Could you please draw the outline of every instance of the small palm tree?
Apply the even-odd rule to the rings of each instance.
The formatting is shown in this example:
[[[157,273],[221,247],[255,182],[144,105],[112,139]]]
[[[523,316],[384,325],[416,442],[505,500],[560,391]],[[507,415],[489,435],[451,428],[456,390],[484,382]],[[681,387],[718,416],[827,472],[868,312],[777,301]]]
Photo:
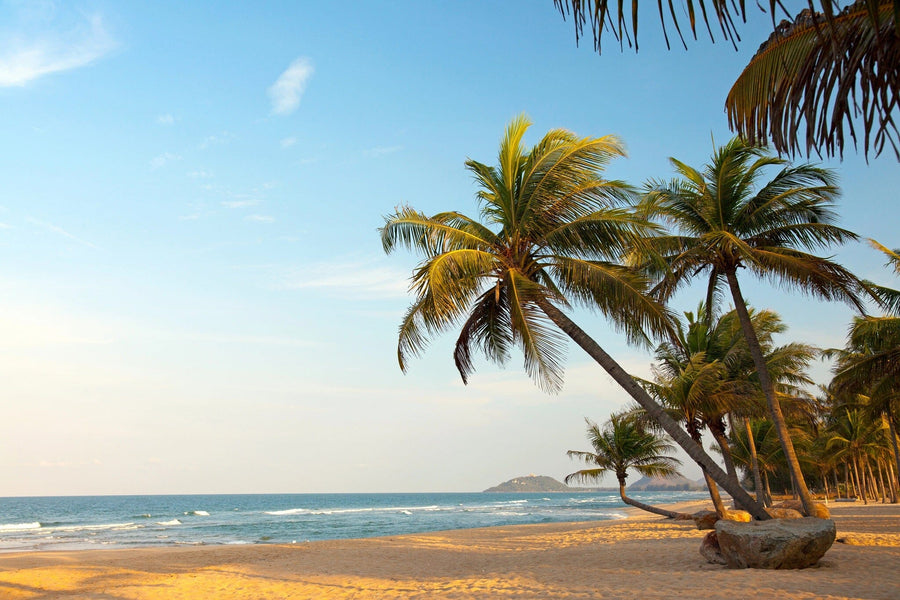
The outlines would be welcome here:
[[[805,483],[766,361],[736,276],[740,269],[827,300],[844,300],[863,310],[858,292],[863,285],[856,277],[835,262],[809,252],[858,238],[854,233],[836,226],[832,203],[838,192],[832,172],[811,165],[787,166],[786,162],[736,138],[714,152],[711,162],[701,171],[670,158],[680,178],[670,182],[651,182],[641,205],[646,214],[666,222],[676,230],[673,235],[651,238],[657,252],[648,259],[648,268],[657,268],[662,280],[656,289],[661,298],[668,298],[679,287],[701,272],[708,275],[707,306],[727,284],[774,424],[782,443],[790,471],[807,514],[814,514],[813,499]],[[782,167],[772,179],[758,186],[768,167]]]
[[[697,462],[738,501],[749,506],[756,503],[741,487],[732,485],[713,459],[694,443],[626,371],[563,312],[573,302],[601,311],[634,340],[670,332],[671,320],[668,310],[647,295],[647,280],[621,263],[622,256],[654,234],[654,227],[631,210],[619,207],[630,191],[622,182],[605,180],[600,172],[611,159],[625,155],[621,142],[614,137],[580,138],[565,130],[552,130],[527,152],[522,141],[530,122],[523,115],[510,122],[501,144],[496,168],[469,159],[465,164],[480,185],[481,222],[457,212],[443,212],[430,217],[406,206],[396,210],[380,229],[385,252],[404,246],[425,256],[413,273],[411,288],[416,297],[400,325],[398,352],[401,368],[405,370],[410,356],[422,353],[431,337],[462,324],[453,358],[464,382],[474,370],[473,353],[480,349],[487,358],[501,364],[509,361],[511,350],[518,346],[524,355],[525,370],[544,390],[555,391],[561,387],[566,336],[577,343]],[[758,519],[768,519],[768,515],[757,503],[750,512]]]
[[[627,473],[631,468],[648,477],[677,475],[680,461],[668,455],[675,448],[661,437],[642,428],[637,421],[622,415],[613,414],[602,428],[595,423],[587,419],[587,437],[594,451],[567,451],[568,456],[582,461],[591,467],[570,474],[565,477],[565,483],[598,481],[607,473],[612,472],[617,478],[620,496],[625,503],[649,512],[671,518],[678,518],[684,516],[679,513],[648,505],[628,497],[625,492]]]

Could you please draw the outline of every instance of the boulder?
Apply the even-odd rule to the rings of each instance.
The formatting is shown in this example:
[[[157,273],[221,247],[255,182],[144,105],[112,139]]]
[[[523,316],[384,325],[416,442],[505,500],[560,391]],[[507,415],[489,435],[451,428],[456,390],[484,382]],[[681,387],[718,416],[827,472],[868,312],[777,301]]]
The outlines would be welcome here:
[[[780,508],[772,507],[765,510],[773,519],[797,519],[804,518],[803,514],[795,509],[787,508]]]
[[[701,542],[700,553],[709,563],[716,564],[727,565],[726,561],[720,549],[716,531],[709,531]]]
[[[720,550],[728,566],[734,568],[749,568],[788,569],[803,568],[815,565],[818,561],[832,545],[836,536],[836,529],[834,521],[812,517],[806,517],[799,519],[782,519],[741,523],[724,520],[717,521],[715,528]]]
[[[752,517],[750,513],[746,511],[742,510],[727,510],[724,518],[728,520],[738,522],[742,522],[746,523],[751,521]]]
[[[830,511],[826,506],[820,503],[814,503],[814,510],[815,514],[810,515],[806,515],[801,501],[797,500],[787,500],[773,506],[773,508],[783,508],[795,510],[800,513],[807,516],[816,517],[822,519],[830,519]]]
[[[785,500],[779,503],[772,506],[774,508],[783,508],[792,509],[797,511],[803,514],[803,506],[801,500],[790,499],[792,500]]]
[[[698,530],[710,530],[715,528],[715,524],[720,519],[715,511],[704,510],[694,513],[692,517]]]

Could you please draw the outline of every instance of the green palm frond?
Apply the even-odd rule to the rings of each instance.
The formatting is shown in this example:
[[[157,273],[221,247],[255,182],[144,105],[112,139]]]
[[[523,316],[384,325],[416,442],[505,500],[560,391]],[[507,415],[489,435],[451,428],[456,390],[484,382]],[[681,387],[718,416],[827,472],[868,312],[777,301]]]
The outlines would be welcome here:
[[[421,354],[432,337],[462,322],[453,357],[464,382],[475,369],[474,355],[480,350],[491,362],[506,363],[514,346],[523,352],[526,372],[547,392],[561,389],[567,339],[541,306],[568,306],[568,294],[576,301],[595,305],[636,338],[641,327],[649,334],[665,330],[666,309],[646,296],[647,280],[636,271],[619,265],[626,253],[657,231],[655,225],[620,205],[632,193],[628,185],[602,178],[602,168],[625,151],[617,137],[581,138],[565,130],[552,130],[528,150],[523,139],[531,122],[522,114],[508,125],[500,144],[497,167],[467,159],[465,164],[476,180],[481,220],[476,220],[457,212],[442,212],[430,217],[404,205],[387,217],[380,231],[386,253],[402,246],[424,257],[412,274],[409,287],[416,299],[401,323],[398,351],[401,368],[406,368],[408,357]]]
[[[806,9],[792,22],[783,22],[760,48],[733,86],[726,99],[726,108],[731,128],[754,144],[764,144],[770,141],[779,153],[794,154],[800,151],[842,155],[847,135],[856,146],[858,135],[853,123],[856,117],[862,121],[863,147],[867,155],[870,147],[878,154],[888,145],[900,159],[899,133],[894,118],[900,81],[897,59],[900,48],[896,18],[898,3],[894,0],[860,0],[847,7],[839,14],[819,14]],[[831,2],[823,0],[822,8],[830,13]]]

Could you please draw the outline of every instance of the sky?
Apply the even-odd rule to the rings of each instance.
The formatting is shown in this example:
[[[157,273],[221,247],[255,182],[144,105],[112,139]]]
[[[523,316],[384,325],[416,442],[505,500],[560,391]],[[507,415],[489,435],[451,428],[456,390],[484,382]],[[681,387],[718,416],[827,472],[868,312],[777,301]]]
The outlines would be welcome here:
[[[453,334],[438,338],[404,376],[396,360],[397,327],[409,302],[408,278],[417,258],[403,252],[385,256],[377,230],[394,207],[407,204],[429,214],[451,209],[477,215],[474,184],[462,165],[468,157],[493,165],[504,125],[523,112],[534,121],[527,143],[558,126],[584,136],[617,134],[630,155],[609,165],[606,176],[634,183],[672,176],[669,156],[699,167],[731,136],[722,104],[731,84],[772,26],[766,15],[752,12],[736,51],[718,36],[665,50],[653,11],[641,21],[640,51],[620,50],[611,37],[597,56],[589,38],[576,47],[573,23],[562,19],[550,0],[429,2],[25,2],[0,2],[0,376],[4,417],[0,421],[0,496],[187,493],[474,492],[529,472],[559,478],[579,468],[564,452],[586,448],[584,418],[602,421],[628,399],[576,346],[568,352],[566,386],[558,395],[545,395],[525,376],[518,353],[504,370],[483,362],[466,387],[451,361]],[[895,247],[900,173],[894,156],[865,159],[851,148],[842,161],[827,160],[842,181],[841,226]],[[790,328],[787,338],[828,347],[841,346],[853,311],[746,279],[745,294],[753,305],[778,310]],[[597,315],[579,309],[571,315],[633,374],[649,374],[650,352],[629,346]],[[835,258],[864,277],[893,285],[881,256],[860,242],[834,249]],[[694,309],[703,292],[688,289],[673,300],[677,311]],[[824,384],[829,366],[817,363],[813,374]]]

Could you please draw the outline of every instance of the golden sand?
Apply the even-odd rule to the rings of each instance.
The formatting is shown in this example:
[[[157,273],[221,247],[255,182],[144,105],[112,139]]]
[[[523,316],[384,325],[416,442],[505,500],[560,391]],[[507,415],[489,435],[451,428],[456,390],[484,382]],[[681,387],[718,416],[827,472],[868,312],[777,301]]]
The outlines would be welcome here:
[[[326,541],[287,546],[263,545],[0,554],[0,598],[21,599],[79,598],[113,600],[148,599],[189,599],[500,598],[593,598],[734,600],[752,598],[897,600],[900,596],[900,505],[832,505],[839,540],[814,569],[787,571],[732,570],[707,563],[697,552],[703,533],[688,522],[674,522],[651,516],[635,516],[620,521],[499,527],[359,540]]]

